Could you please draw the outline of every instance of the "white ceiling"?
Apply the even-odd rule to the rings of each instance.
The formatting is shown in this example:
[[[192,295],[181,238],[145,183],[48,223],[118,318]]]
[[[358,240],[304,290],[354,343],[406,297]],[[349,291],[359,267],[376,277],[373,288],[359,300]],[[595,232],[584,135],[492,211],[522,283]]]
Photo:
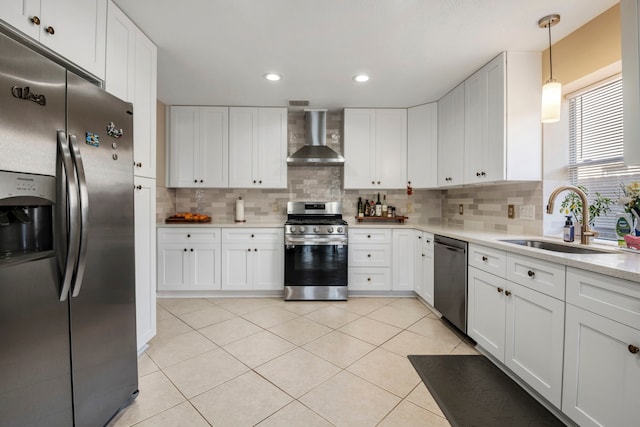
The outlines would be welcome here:
[[[616,0],[269,0],[114,0],[119,7],[158,45],[158,98],[166,104],[286,106],[289,100],[309,100],[312,108],[375,107],[406,107],[437,100],[475,70],[504,50],[544,50],[548,43],[548,33],[536,25],[539,18],[555,12],[561,14],[561,22],[552,29],[552,40],[557,41],[615,4]],[[368,73],[372,79],[366,84],[353,82],[352,77],[360,72]],[[284,77],[280,82],[268,82],[262,76],[268,72],[278,72]]]

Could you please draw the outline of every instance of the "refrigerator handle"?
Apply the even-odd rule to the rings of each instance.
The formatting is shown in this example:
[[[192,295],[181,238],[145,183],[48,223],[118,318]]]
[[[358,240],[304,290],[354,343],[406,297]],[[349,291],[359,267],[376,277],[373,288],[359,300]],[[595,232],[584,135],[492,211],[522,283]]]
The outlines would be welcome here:
[[[60,301],[65,301],[69,293],[75,265],[78,254],[78,248],[80,239],[78,223],[79,211],[78,188],[70,151],[65,132],[60,130],[57,133],[58,148],[61,154],[63,170],[66,180],[67,191],[66,204],[68,227],[67,234],[67,251],[62,273],[62,279],[63,283],[61,288]],[[59,206],[58,209],[65,209],[65,206]]]
[[[77,174],[79,190],[80,218],[79,228],[80,236],[78,262],[77,261],[74,277],[74,284],[72,292],[72,297],[78,297],[82,284],[83,277],[86,265],[86,261],[88,234],[89,213],[88,192],[85,172],[83,162],[77,141],[76,135],[71,134],[69,137],[71,149],[71,156],[75,165],[76,174]]]

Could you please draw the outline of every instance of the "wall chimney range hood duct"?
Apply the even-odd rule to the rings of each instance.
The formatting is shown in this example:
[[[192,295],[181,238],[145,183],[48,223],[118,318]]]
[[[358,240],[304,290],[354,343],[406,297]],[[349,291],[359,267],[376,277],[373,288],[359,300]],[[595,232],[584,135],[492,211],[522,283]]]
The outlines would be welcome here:
[[[344,165],[344,157],[326,145],[326,116],[327,110],[305,110],[305,145],[287,158],[287,164],[293,166],[303,166]]]

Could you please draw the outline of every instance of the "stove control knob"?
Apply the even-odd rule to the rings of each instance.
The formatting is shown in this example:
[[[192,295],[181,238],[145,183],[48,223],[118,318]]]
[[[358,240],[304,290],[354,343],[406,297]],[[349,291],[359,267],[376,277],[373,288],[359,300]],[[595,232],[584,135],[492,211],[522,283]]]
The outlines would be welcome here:
[[[298,229],[299,233],[304,233],[305,229],[305,227],[304,226],[300,226]]]
[[[329,234],[333,233],[334,230],[333,227],[328,227],[327,231]]]
[[[315,233],[319,233],[320,229],[321,228],[317,226],[316,227],[315,226],[313,230]]]
[[[344,230],[343,227],[338,227],[337,229],[337,233],[343,233]]]

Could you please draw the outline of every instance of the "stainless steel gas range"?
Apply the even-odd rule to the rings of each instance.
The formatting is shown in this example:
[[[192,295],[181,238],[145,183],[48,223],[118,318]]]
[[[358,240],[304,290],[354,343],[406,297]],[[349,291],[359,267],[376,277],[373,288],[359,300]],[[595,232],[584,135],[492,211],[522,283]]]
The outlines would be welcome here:
[[[285,225],[285,300],[347,300],[348,251],[348,223],[342,219],[342,202],[288,202],[287,207],[288,218]]]

